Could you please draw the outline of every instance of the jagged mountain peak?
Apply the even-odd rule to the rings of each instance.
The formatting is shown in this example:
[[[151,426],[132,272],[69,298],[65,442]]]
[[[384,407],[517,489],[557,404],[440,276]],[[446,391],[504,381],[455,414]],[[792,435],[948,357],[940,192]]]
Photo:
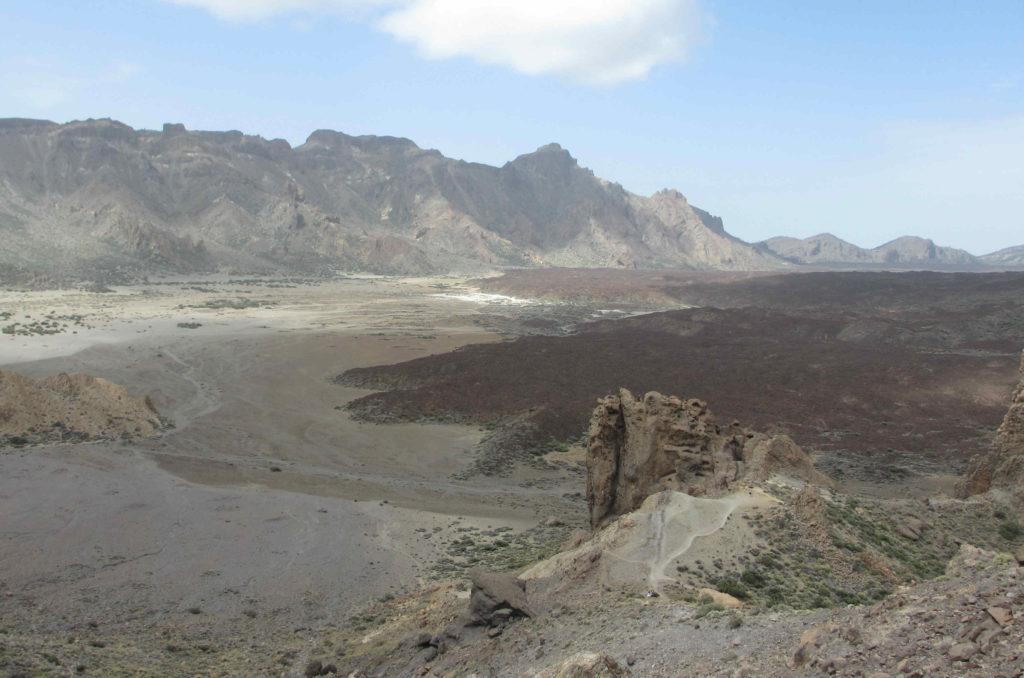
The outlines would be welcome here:
[[[504,166],[508,168],[518,169],[529,168],[558,168],[565,171],[576,169],[582,169],[592,175],[590,171],[579,167],[578,161],[565,149],[557,143],[550,143],[540,147],[534,152],[520,155]]]

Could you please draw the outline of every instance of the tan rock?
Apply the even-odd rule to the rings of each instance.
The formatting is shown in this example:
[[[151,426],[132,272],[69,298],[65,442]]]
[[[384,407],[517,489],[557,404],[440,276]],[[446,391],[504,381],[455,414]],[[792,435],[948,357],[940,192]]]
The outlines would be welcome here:
[[[651,391],[639,400],[624,388],[618,394],[602,398],[592,414],[587,453],[587,495],[592,527],[602,526],[611,518],[636,510],[648,496],[666,490],[680,491],[695,496],[720,496],[742,482],[756,482],[778,474],[792,475],[820,485],[833,485],[832,481],[814,469],[807,455],[787,436],[769,436],[751,431],[734,424],[724,429],[720,428],[704,402],[696,399],[685,401]]]
[[[1012,618],[1011,612],[1005,608],[996,606],[988,608],[987,613],[1001,626],[1005,626]]]
[[[580,652],[554,666],[548,667],[533,676],[536,678],[620,678],[630,675],[629,670],[620,665],[613,659],[604,654]]]
[[[743,603],[732,595],[709,588],[701,588],[698,594],[698,599],[706,597],[710,598],[712,603],[716,603],[728,609],[739,609],[743,607]]]
[[[954,644],[948,651],[948,655],[951,661],[966,661],[975,655],[978,651],[978,646],[972,642]]]
[[[816,628],[804,632],[801,637],[799,645],[793,656],[793,666],[800,667],[807,663],[813,656],[815,650],[821,641],[821,630]]]
[[[165,427],[149,397],[132,397],[124,387],[103,379],[83,374],[59,374],[39,379],[33,379],[14,372],[0,370],[0,439],[22,438],[29,442],[56,442],[119,438],[129,436],[153,436]]]

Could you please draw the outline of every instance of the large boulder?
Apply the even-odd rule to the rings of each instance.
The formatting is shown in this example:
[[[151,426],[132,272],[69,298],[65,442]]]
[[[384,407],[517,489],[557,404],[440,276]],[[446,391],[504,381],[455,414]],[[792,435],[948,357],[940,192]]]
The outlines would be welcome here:
[[[722,430],[702,400],[685,400],[651,391],[639,400],[624,388],[618,394],[601,398],[591,417],[587,455],[587,495],[592,527],[599,527],[613,517],[636,510],[649,495],[666,490],[680,491],[695,496],[720,496],[739,484],[759,482],[777,474],[788,474],[819,485],[833,485],[832,481],[815,469],[806,454],[787,435],[771,436],[745,429],[736,422]]]
[[[1006,496],[1015,512],[1024,519],[1024,354],[1022,354],[1019,383],[1012,396],[1010,406],[988,453],[975,456],[970,462],[966,476],[957,483],[956,494],[959,498],[965,498],[978,494],[995,491]]]
[[[477,568],[470,571],[472,588],[466,625],[497,625],[513,617],[536,616],[528,601],[523,582],[509,574],[490,572]]]

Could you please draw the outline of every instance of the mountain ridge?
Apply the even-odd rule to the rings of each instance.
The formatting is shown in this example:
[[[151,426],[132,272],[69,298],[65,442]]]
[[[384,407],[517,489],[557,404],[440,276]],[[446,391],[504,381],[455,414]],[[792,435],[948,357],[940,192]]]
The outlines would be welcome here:
[[[915,236],[901,236],[874,248],[861,248],[830,233],[822,233],[802,239],[778,235],[760,242],[754,245],[797,265],[855,266],[875,267],[884,266],[899,268],[925,266],[940,268],[959,268],[1014,267],[1024,264],[1024,246],[1006,249],[986,255],[976,256],[962,249],[939,246],[932,240]]]
[[[8,282],[80,280],[127,281],[152,275],[217,271],[228,273],[318,273],[354,270],[393,274],[480,272],[509,267],[580,267],[704,269],[750,271],[798,269],[804,262],[791,251],[764,243],[750,244],[726,232],[721,218],[690,204],[681,192],[667,188],[648,197],[629,192],[619,184],[597,177],[558,143],[548,143],[499,167],[448,158],[400,136],[352,136],[327,129],[316,130],[299,146],[236,131],[193,131],[169,122],[160,130],[139,130],[110,119],[68,122],[0,118],[0,232],[7,245],[0,253],[0,278]],[[901,266],[933,261],[919,252],[946,252],[932,245],[911,256],[896,247],[880,264]],[[952,265],[983,268],[985,263],[969,255]]]
[[[678,191],[643,197],[596,177],[558,144],[548,144],[497,167],[454,160],[400,137],[353,136],[329,130],[316,130],[300,146],[236,132],[188,131],[180,124],[165,124],[161,131],[139,130],[109,119],[66,123],[12,119],[0,121],[0,228],[9,244],[0,258],[4,270],[82,277],[99,272],[111,279],[138,277],[151,273],[222,270],[239,272],[354,270],[412,274],[518,266],[576,266],[783,269],[789,264],[726,234],[719,219],[691,207]]]

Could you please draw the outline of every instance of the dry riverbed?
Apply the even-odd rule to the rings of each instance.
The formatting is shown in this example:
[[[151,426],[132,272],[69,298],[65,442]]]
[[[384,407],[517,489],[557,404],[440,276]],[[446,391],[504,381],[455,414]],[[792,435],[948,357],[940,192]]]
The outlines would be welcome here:
[[[541,526],[549,515],[580,516],[578,476],[526,468],[519,483],[477,476],[465,480],[483,431],[448,423],[380,425],[353,421],[341,407],[368,391],[334,385],[329,378],[349,368],[400,361],[502,338],[482,317],[500,317],[509,300],[474,296],[463,279],[395,279],[364,277],[319,282],[250,280],[166,281],[100,293],[84,292],[0,292],[3,325],[16,328],[0,337],[0,367],[35,377],[78,370],[122,384],[135,396],[148,395],[175,427],[158,439],[0,450],[0,615],[6,640],[0,658],[12,666],[40,666],[105,675],[161,675],[184,666],[220,674],[289,675],[313,649],[310,630],[343,624],[366,603],[424,586],[494,556],[534,559],[565,533]]]

